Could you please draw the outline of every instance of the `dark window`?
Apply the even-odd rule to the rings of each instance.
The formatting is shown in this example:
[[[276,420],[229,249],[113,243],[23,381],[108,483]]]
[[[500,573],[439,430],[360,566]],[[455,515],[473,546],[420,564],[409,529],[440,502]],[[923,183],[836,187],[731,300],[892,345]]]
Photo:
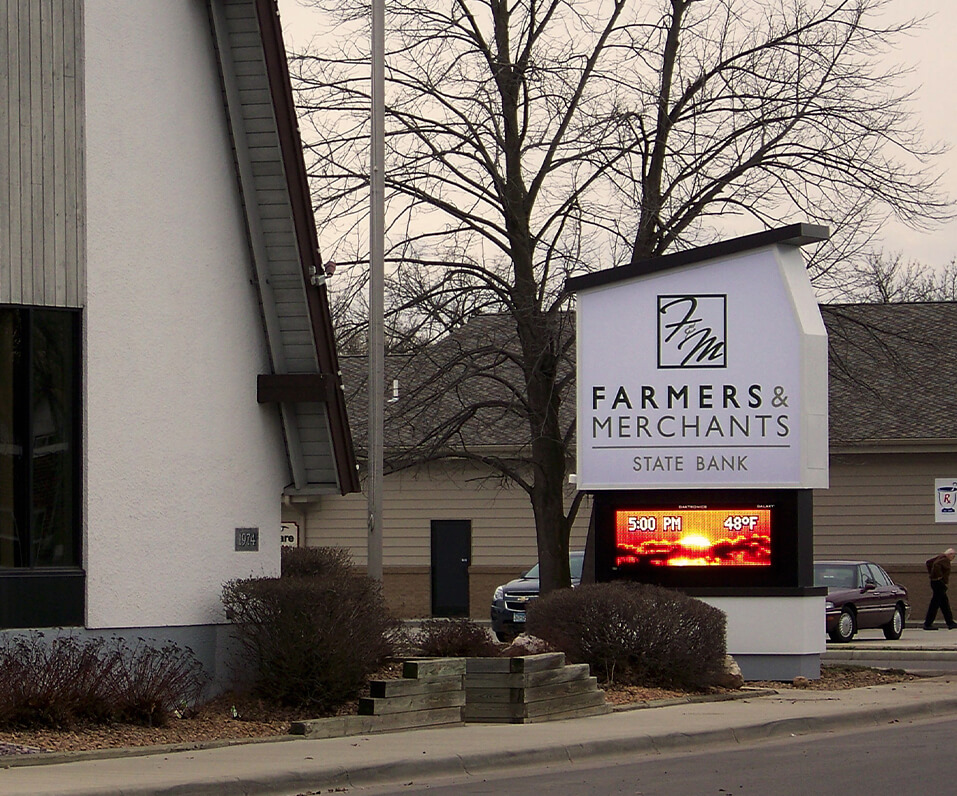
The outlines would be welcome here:
[[[889,586],[894,585],[882,568],[874,564],[867,564],[867,576],[873,580],[877,586]]]
[[[0,306],[0,569],[76,568],[80,565],[79,525],[79,312],[70,310]]]

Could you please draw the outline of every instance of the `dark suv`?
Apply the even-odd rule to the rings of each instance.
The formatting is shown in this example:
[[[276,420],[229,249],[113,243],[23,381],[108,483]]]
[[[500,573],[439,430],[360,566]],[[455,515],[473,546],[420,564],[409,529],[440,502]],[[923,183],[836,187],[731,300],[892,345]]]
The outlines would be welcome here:
[[[524,631],[526,616],[526,608],[529,601],[537,597],[539,593],[539,565],[536,564],[519,578],[497,587],[494,593],[491,608],[491,628],[500,641],[507,642]],[[584,551],[570,552],[569,560],[572,586],[577,586],[581,581],[584,556]]]

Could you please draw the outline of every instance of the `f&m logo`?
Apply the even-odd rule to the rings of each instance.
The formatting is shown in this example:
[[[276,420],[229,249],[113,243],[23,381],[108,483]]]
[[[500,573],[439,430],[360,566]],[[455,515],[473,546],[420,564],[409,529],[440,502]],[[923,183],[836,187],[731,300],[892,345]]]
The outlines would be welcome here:
[[[661,295],[656,298],[658,302],[657,331],[658,347],[658,368],[726,368],[727,295]]]

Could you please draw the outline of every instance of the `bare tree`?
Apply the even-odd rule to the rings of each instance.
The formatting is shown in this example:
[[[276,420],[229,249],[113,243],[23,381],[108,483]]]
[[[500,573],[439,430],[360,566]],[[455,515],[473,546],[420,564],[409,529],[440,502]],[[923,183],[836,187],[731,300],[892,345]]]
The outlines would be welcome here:
[[[884,303],[950,301],[957,300],[957,261],[952,260],[940,270],[934,270],[916,261],[905,261],[901,252],[891,253],[877,252],[866,255],[861,263],[846,273],[844,290],[839,294],[840,299],[866,303]]]
[[[826,282],[839,258],[863,249],[875,229],[891,214],[914,226],[934,223],[950,213],[928,164],[939,148],[924,144],[907,113],[907,95],[897,82],[903,71],[879,67],[881,53],[910,26],[881,24],[882,0],[516,0],[390,1],[387,5],[387,261],[390,266],[391,312],[444,352],[446,414],[427,423],[428,408],[387,464],[393,467],[440,457],[477,459],[526,489],[534,511],[543,591],[569,584],[568,538],[578,501],[563,505],[573,434],[567,276],[631,262],[713,240],[717,236],[796,220],[830,224],[837,234],[812,260],[813,276]],[[317,221],[347,276],[364,272],[369,102],[367,4],[361,0],[311,0],[333,23],[331,47],[292,59],[306,140],[310,142]],[[469,424],[488,428],[494,419],[506,426],[521,423],[508,456],[475,447]],[[508,341],[449,334],[481,312],[507,317]]]

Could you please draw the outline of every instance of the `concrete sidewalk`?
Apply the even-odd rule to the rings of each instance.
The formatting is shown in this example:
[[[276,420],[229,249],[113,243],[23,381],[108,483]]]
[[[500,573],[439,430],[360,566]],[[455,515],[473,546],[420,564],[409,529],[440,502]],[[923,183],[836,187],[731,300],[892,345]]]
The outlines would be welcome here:
[[[957,630],[949,631],[943,627],[936,631],[925,631],[919,626],[906,628],[901,638],[897,640],[886,640],[880,630],[861,630],[851,642],[843,644],[828,643],[826,651],[822,656],[822,665],[842,663],[874,667],[901,668],[910,672],[926,674],[944,674],[957,673]]]
[[[950,675],[905,683],[842,691],[782,691],[776,694],[622,711],[609,715],[529,725],[495,725],[481,724],[321,740],[287,739],[218,748],[99,759],[68,755],[64,762],[17,766],[0,771],[0,794],[60,794],[70,796],[153,794],[288,794],[376,784],[417,782],[438,776],[475,775],[535,764],[586,764],[614,754],[651,755],[718,744],[743,745],[775,737],[842,729],[859,729],[888,723],[957,713],[957,676]]]

